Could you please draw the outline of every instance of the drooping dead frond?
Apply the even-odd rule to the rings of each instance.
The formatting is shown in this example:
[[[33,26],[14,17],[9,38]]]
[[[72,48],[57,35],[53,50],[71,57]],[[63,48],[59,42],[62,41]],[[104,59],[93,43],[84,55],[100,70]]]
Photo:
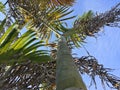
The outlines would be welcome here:
[[[54,87],[55,89],[55,77],[56,61],[52,61],[52,62],[38,64],[32,63],[29,60],[28,62],[24,62],[20,64],[15,64],[15,65],[10,67],[9,69],[5,69],[6,65],[1,65],[0,70],[0,86],[1,90],[3,88],[7,90],[14,89],[16,88],[16,90],[24,89],[28,89],[36,90],[40,88],[44,88],[46,90],[53,90]],[[78,68],[82,75],[83,74],[88,74],[91,78],[94,84],[96,84],[95,77],[98,75],[104,87],[104,84],[107,84],[109,87],[114,88],[118,90],[120,89],[120,78],[109,73],[113,69],[108,68],[104,68],[102,64],[99,64],[97,60],[92,56],[84,56],[80,58],[74,58],[74,61]],[[9,71],[6,71],[7,70]]]
[[[118,90],[120,89],[120,78],[116,76],[109,73],[112,69],[108,68],[104,68],[102,64],[99,64],[96,58],[92,56],[84,56],[78,59],[75,59],[75,62],[78,67],[80,72],[83,73],[84,73],[88,74],[91,78],[95,85],[96,86],[95,76],[100,76],[98,77],[102,80],[101,81],[104,88],[104,84],[106,84],[110,87],[114,88]]]
[[[44,86],[45,89],[47,90],[47,88],[52,88],[51,86],[55,84],[55,62],[51,62],[39,64],[34,64],[29,61],[28,62],[24,62],[18,65],[19,64],[16,64],[12,66],[5,72],[6,71],[3,68],[5,67],[1,67],[0,70],[1,70],[0,74],[1,72],[0,76],[1,74],[0,83],[0,89],[3,90],[23,90],[21,89],[26,90],[28,89],[33,90],[38,90]],[[4,70],[3,72],[2,70],[3,70]]]

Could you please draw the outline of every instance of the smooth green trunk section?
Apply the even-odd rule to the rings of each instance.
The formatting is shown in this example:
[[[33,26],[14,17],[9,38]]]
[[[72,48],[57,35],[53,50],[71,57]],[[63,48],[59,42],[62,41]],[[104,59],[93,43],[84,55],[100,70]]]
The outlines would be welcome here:
[[[68,47],[66,43],[66,41],[64,37],[61,37],[61,39],[58,44],[58,49],[57,58],[57,62],[56,77],[56,90],[73,90],[71,89],[66,89],[69,88],[78,88],[78,90],[87,90],[85,85],[80,75],[78,70],[77,69],[76,65],[74,64],[72,56]]]

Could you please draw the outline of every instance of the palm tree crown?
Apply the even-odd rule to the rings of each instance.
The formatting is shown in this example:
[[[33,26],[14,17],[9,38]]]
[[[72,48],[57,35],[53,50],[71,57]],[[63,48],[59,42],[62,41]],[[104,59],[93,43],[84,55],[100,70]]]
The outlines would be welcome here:
[[[86,87],[79,74],[79,72],[88,74],[92,79],[95,84],[96,84],[95,80],[95,76],[98,75],[103,83],[106,82],[108,86],[113,85],[111,86],[119,90],[120,88],[120,79],[113,75],[108,73],[109,68],[105,68],[100,64],[98,62],[94,57],[90,55],[81,57],[82,58],[76,58],[72,57],[70,50],[72,50],[67,46],[74,47],[80,47],[84,43],[87,36],[95,37],[95,34],[99,32],[101,27],[108,26],[113,26],[117,27],[116,23],[119,23],[120,19],[120,3],[118,4],[110,10],[104,13],[97,15],[90,11],[87,12],[75,20],[73,26],[70,28],[67,27],[65,20],[71,19],[76,16],[66,17],[74,10],[70,10],[71,5],[76,1],[74,0],[8,0],[8,3],[10,10],[7,14],[12,15],[9,17],[2,21],[0,25],[0,62],[3,67],[0,68],[1,69],[0,76],[1,74],[0,83],[0,88],[3,89],[26,89],[30,89],[35,90],[41,88],[48,90],[53,90],[53,86],[57,85],[57,90],[72,88],[81,88],[86,90]],[[59,47],[55,50],[54,57],[50,56],[48,51],[39,49],[41,46],[50,45],[49,40],[52,34],[58,38],[58,44],[52,44]],[[27,28],[27,32],[19,36],[20,31],[24,26]],[[7,23],[8,18],[10,20],[12,24],[6,27]],[[4,5],[0,6],[0,11],[4,12],[3,11]],[[69,82],[69,80],[73,80],[75,82]],[[36,37],[38,35],[39,39]],[[10,66],[9,68],[6,66]]]

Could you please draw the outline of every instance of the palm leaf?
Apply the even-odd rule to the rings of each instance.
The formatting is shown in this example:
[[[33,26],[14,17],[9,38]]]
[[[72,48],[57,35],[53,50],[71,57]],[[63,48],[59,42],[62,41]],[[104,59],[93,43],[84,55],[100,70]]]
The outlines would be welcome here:
[[[9,3],[13,3],[13,2],[17,4],[21,4],[19,3],[24,4],[22,3],[27,4],[38,4],[42,7],[40,8],[52,7],[61,5],[64,6],[70,6],[74,4],[75,0],[32,0],[28,1],[20,0],[9,0]]]
[[[3,29],[4,31],[4,26],[6,22],[6,19],[4,19],[0,24],[0,34]]]
[[[119,25],[120,19],[120,7],[119,9],[120,3],[117,4],[117,5],[110,10],[104,13],[97,15],[93,14],[93,12],[92,11],[88,11],[88,12],[83,14],[82,16],[75,20],[73,27],[74,28],[66,28],[66,27],[61,25],[62,30],[64,33],[63,35],[67,38],[72,42],[73,42],[74,45],[78,47],[80,46],[83,41],[84,43],[84,39],[85,40],[87,36],[95,37],[95,34],[99,32],[100,31],[102,30],[100,29],[106,25],[107,26],[116,27],[120,27]]]
[[[55,76],[56,72],[55,74],[56,65],[56,61],[51,61],[51,62],[36,64],[38,63],[24,62],[20,64],[17,64],[11,67],[7,76],[5,78],[4,75],[0,74],[1,76],[0,82],[2,79],[4,83],[2,86],[0,86],[1,89],[14,89],[16,88],[20,90],[21,89],[29,89],[27,88],[34,90],[35,88],[35,90],[39,88],[42,89],[42,88],[50,90],[54,90],[53,89],[55,86],[56,79]],[[95,81],[96,76],[99,77],[103,85],[107,85],[111,88],[118,90],[120,89],[120,78],[110,73],[112,69],[108,68],[105,68],[102,64],[98,63],[98,61],[95,57],[91,56],[83,56],[80,58],[74,58],[74,60],[73,60],[78,68],[78,69],[82,75],[86,74],[91,77],[92,80],[94,84],[98,82]],[[44,82],[45,86],[41,87],[40,88],[40,84],[43,84]],[[4,67],[1,66],[2,69],[0,70],[3,70]],[[2,71],[2,73],[6,72],[4,71]],[[31,86],[31,87],[28,86],[32,85]],[[49,89],[50,88],[52,89]]]
[[[34,32],[30,30],[26,32],[16,40],[16,36],[17,37],[19,32],[18,31],[16,25],[17,24],[13,24],[12,26],[8,28],[4,34],[0,37],[0,63],[13,64],[11,63],[18,62],[22,62],[27,60],[31,60],[31,61],[40,63],[42,62],[46,62],[50,60],[51,60],[46,50],[38,50],[39,47],[44,46],[43,41],[39,41],[35,36],[36,35],[35,32]]]
[[[73,4],[75,0],[50,0],[52,4],[59,5],[72,5]]]
[[[49,0],[47,1],[46,2],[41,0],[42,1],[36,1],[38,0],[32,1],[32,0],[28,2],[24,2],[24,6],[22,1],[12,1],[10,0],[9,3],[10,9],[11,7],[11,12],[13,12],[13,17],[18,20],[19,20],[19,18],[23,19],[19,21],[23,22],[19,24],[23,24],[29,22],[28,27],[26,28],[31,29],[37,33],[37,36],[44,40],[48,43],[49,39],[50,39],[51,35],[53,32],[59,36],[60,34],[60,30],[56,30],[59,28],[59,23],[61,23],[66,20],[74,18],[76,16],[66,17],[66,16],[73,12],[73,10],[69,10],[69,7],[65,6],[59,6],[49,7],[46,5],[45,9],[41,8],[41,3],[45,2],[43,3],[49,2]],[[50,2],[60,2],[58,1],[62,2],[60,0],[54,1],[54,0]],[[64,2],[68,1],[66,0],[62,1]],[[69,2],[74,0],[68,0]]]
[[[1,12],[5,14],[5,7],[1,1],[0,3],[0,12]]]
[[[110,10],[104,13],[98,14],[100,15],[96,14],[97,15],[93,14],[90,10],[89,12],[85,14],[81,17],[76,20],[75,20],[73,28],[75,30],[80,31],[81,34],[85,36],[93,36],[101,30],[101,28],[105,26],[120,27],[119,25],[120,19],[120,7],[119,9],[120,3],[117,4],[117,5]]]

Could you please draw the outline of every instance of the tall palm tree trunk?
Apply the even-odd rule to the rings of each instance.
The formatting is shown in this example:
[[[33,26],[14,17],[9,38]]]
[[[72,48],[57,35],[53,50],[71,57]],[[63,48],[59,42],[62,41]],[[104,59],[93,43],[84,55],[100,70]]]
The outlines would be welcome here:
[[[66,43],[66,41],[64,37],[61,37],[60,41],[58,43],[58,49],[57,58],[57,62],[56,77],[56,90],[87,90],[85,85],[82,79],[78,70],[77,69],[77,68],[74,63],[73,60],[72,56],[68,47]]]

